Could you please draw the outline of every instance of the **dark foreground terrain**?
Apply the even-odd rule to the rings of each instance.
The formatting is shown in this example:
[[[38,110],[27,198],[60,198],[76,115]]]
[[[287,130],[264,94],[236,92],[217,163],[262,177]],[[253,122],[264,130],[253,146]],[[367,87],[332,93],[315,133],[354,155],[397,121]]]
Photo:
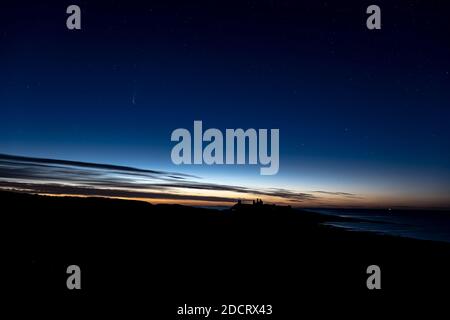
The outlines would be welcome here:
[[[395,312],[401,315],[418,307],[431,311],[441,307],[447,308],[450,286],[450,244],[351,232],[322,226],[318,223],[331,218],[300,211],[266,207],[228,211],[219,211],[172,205],[152,205],[144,202],[93,198],[48,197],[4,192],[0,192],[0,202],[26,226],[27,244],[31,253],[31,299],[39,310],[48,312],[58,306],[66,312],[88,315],[125,315],[121,318],[136,318],[136,314],[152,319],[203,319],[203,316],[177,316],[177,307],[186,304],[194,306],[210,306],[217,309],[223,304],[273,304],[273,315],[234,316],[216,315],[208,317],[218,319],[314,319],[324,315],[364,319],[368,314],[391,315]],[[80,265],[82,272],[82,289],[78,291],[66,289],[66,267],[72,264]],[[368,290],[366,286],[366,267],[373,264],[381,267],[381,290]],[[303,316],[311,311],[314,316]]]

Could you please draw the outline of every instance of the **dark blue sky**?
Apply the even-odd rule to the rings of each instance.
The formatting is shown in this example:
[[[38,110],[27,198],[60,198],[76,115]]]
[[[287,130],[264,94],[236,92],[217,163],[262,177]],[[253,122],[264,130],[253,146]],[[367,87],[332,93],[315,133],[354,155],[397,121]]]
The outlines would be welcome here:
[[[352,192],[366,199],[366,205],[402,205],[443,206],[449,204],[450,178],[450,53],[448,5],[443,1],[376,1],[382,11],[382,30],[367,31],[365,8],[373,2],[359,1],[308,2],[294,1],[149,1],[134,4],[130,1],[77,1],[82,11],[82,31],[68,31],[65,26],[65,8],[73,2],[48,3],[26,1],[8,4],[1,10],[0,51],[0,153],[37,157],[106,163],[195,174],[209,181],[262,188],[287,188],[298,191]],[[280,128],[280,172],[277,176],[261,177],[258,166],[174,166],[170,158],[170,133],[178,127],[192,129],[194,120],[202,120],[206,128]]]

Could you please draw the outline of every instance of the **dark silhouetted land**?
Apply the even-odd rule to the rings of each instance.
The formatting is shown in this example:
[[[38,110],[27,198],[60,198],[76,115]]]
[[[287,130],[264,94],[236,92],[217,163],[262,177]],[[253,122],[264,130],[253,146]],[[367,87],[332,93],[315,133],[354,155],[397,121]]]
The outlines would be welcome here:
[[[35,295],[47,299],[65,299],[71,303],[76,295],[80,305],[88,301],[110,309],[112,304],[119,308],[132,303],[136,309],[145,306],[163,314],[172,313],[175,319],[175,307],[185,303],[198,304],[253,303],[274,305],[278,318],[311,310],[319,314],[333,313],[336,306],[352,309],[352,304],[362,303],[383,308],[387,305],[405,306],[415,299],[433,298],[437,303],[450,288],[450,244],[347,231],[319,224],[332,218],[289,208],[268,206],[245,206],[226,211],[221,211],[174,205],[152,205],[145,202],[96,198],[51,197],[5,192],[0,192],[0,200],[8,215],[14,215],[26,228],[26,240],[32,254],[32,290]],[[83,289],[80,293],[65,290],[65,267],[71,264],[79,264],[83,273]],[[377,292],[366,290],[366,267],[372,264],[380,265],[382,272],[382,290]]]

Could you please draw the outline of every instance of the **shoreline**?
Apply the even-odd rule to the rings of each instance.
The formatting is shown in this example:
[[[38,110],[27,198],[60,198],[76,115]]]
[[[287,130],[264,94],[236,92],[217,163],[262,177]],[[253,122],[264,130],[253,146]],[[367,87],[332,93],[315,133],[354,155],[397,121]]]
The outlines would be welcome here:
[[[306,212],[302,215],[293,210],[261,209],[238,212],[227,212],[174,205],[151,205],[146,202],[87,198],[60,198],[0,193],[0,203],[11,202],[15,204],[14,212],[18,219],[26,222],[26,241],[31,253],[35,287],[45,289],[45,295],[59,295],[64,283],[67,264],[78,264],[89,273],[88,296],[95,296],[121,292],[138,293],[141,287],[151,287],[168,301],[204,301],[208,300],[225,301],[230,294],[236,299],[259,299],[284,304],[292,300],[288,288],[307,292],[310,297],[336,299],[335,293],[342,297],[360,299],[368,296],[366,284],[368,265],[378,265],[382,271],[382,294],[387,297],[399,295],[428,297],[438,293],[438,288],[450,287],[450,245],[442,242],[418,240],[364,232],[352,232],[320,224],[330,220],[320,215]]]

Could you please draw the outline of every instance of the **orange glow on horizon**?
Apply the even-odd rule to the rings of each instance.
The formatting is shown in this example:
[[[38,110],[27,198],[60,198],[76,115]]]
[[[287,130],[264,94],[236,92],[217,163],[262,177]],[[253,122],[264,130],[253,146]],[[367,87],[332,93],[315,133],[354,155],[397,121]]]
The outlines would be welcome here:
[[[215,207],[230,207],[240,200],[250,202],[258,198],[262,199],[266,203],[280,205],[289,205],[300,208],[312,207],[361,208],[390,208],[401,207],[410,208],[414,207],[419,208],[445,208],[449,207],[449,203],[438,202],[433,198],[428,198],[418,199],[410,195],[396,196],[377,195],[373,194],[362,197],[356,197],[352,198],[339,195],[318,195],[314,198],[302,200],[289,199],[275,196],[269,196],[254,194],[242,194],[235,192],[223,191],[205,190],[205,192],[200,191],[193,193],[173,193],[180,195],[193,197],[193,199],[171,199],[169,194],[167,198],[137,197],[103,196],[93,195],[65,194],[58,194],[31,192],[26,190],[15,190],[2,188],[3,190],[16,191],[46,196],[59,197],[103,198],[142,201],[152,204],[176,204],[190,206]],[[217,196],[217,200],[197,199],[195,197],[211,197],[212,199]]]

